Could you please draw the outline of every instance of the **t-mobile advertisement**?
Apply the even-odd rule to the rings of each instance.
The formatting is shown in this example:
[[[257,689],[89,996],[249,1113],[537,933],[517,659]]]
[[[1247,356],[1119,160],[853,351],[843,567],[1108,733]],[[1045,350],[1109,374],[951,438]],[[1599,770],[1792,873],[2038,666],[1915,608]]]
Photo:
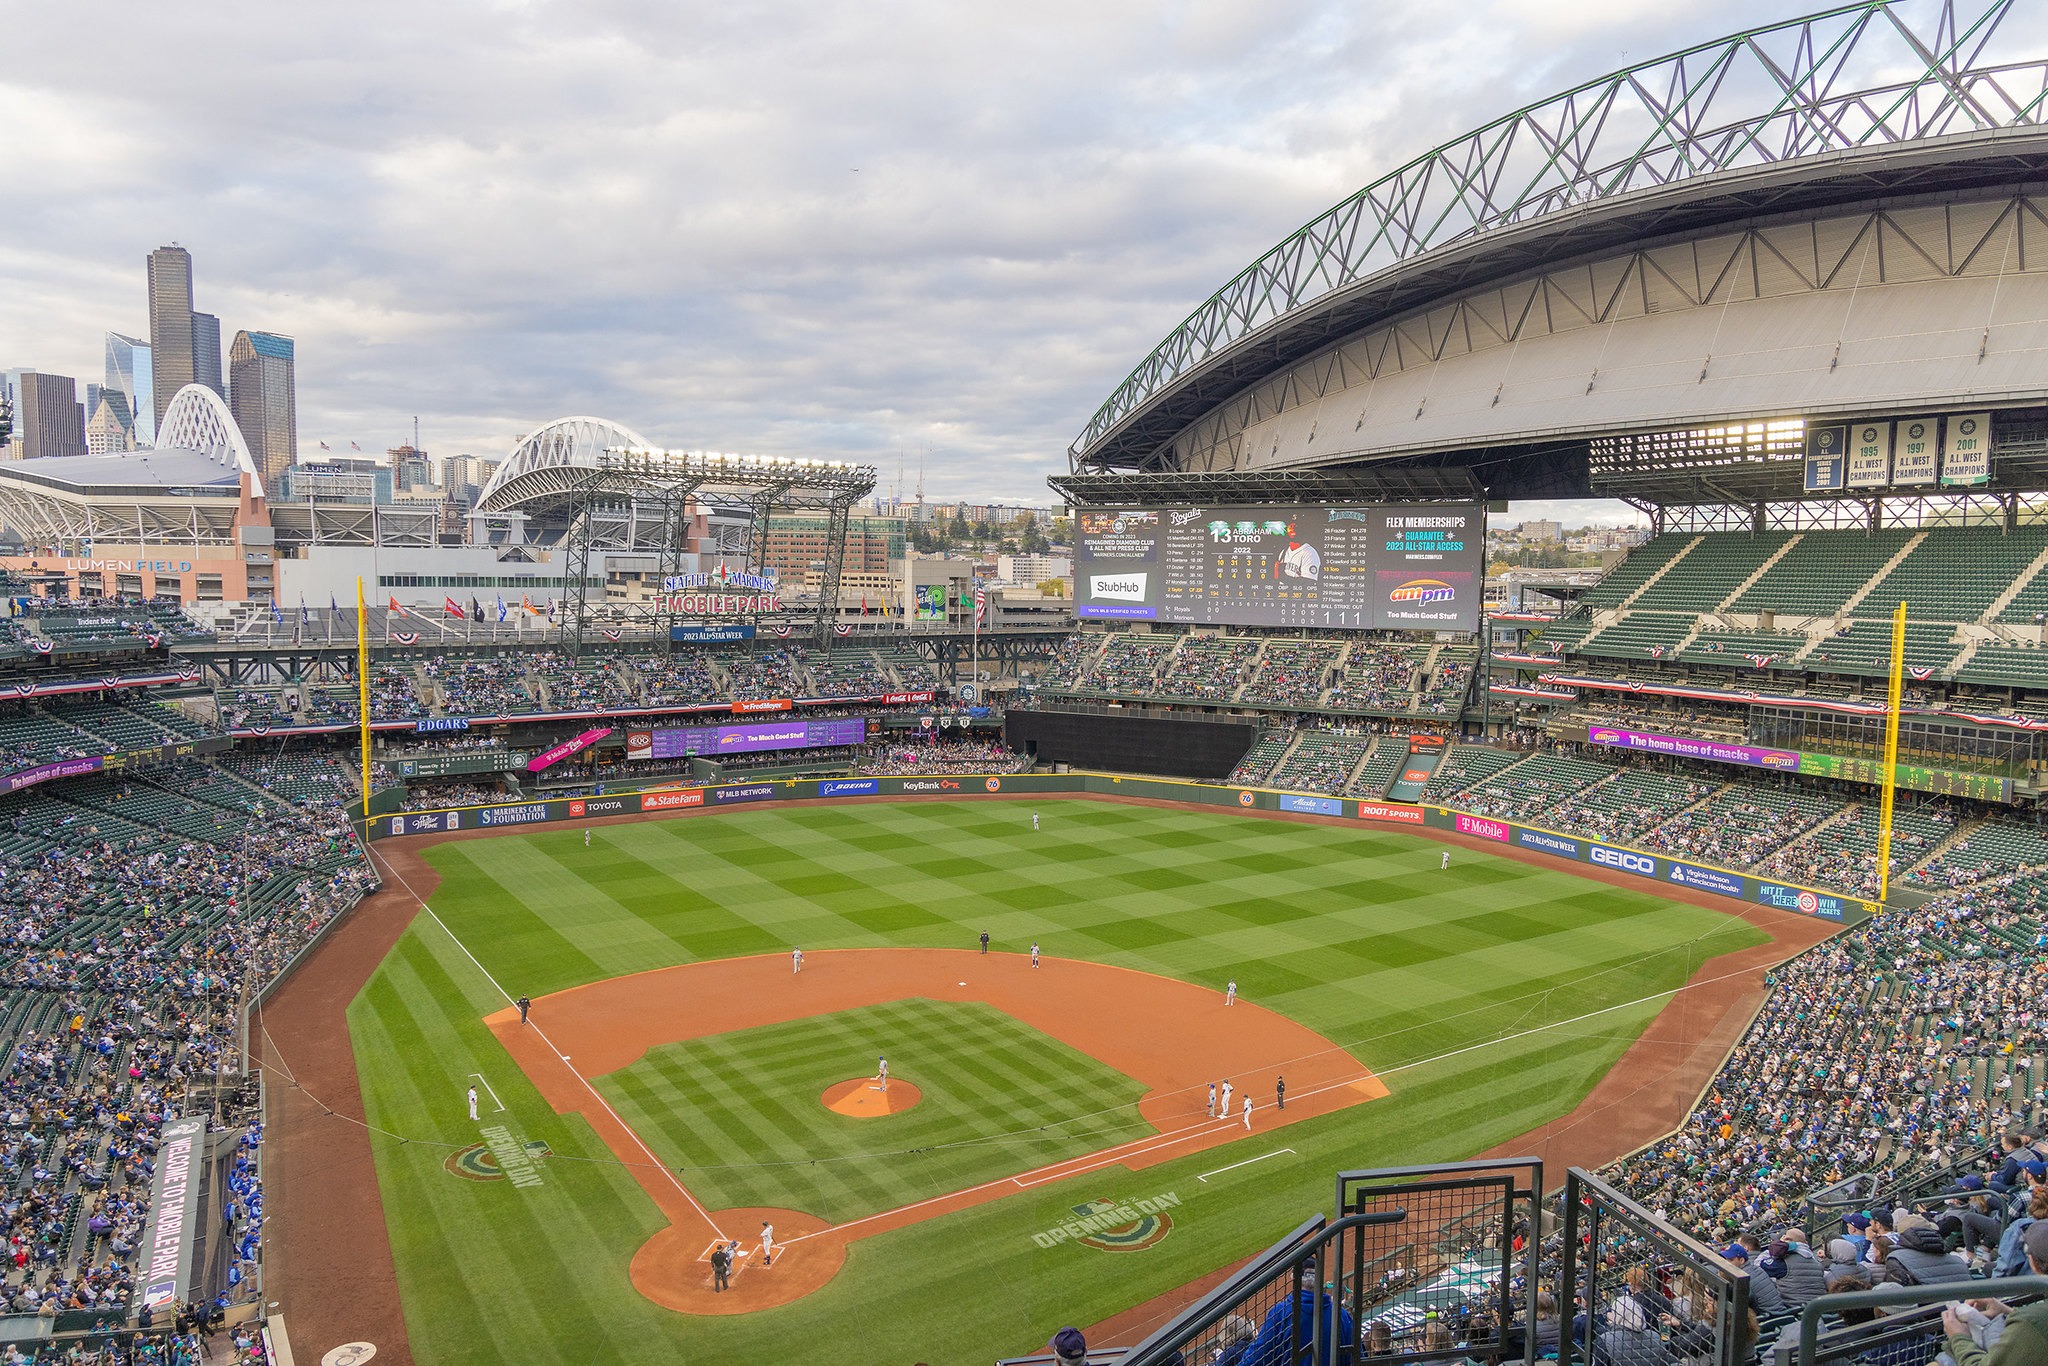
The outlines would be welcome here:
[[[866,741],[867,719],[855,717],[818,721],[790,721],[764,724],[636,730],[627,733],[627,758],[648,760],[791,749],[857,745]]]

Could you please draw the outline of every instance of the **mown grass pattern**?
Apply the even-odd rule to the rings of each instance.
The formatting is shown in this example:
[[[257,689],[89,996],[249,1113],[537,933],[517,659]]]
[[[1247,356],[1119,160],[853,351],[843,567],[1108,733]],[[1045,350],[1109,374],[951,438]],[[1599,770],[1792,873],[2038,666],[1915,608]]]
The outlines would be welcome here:
[[[1393,1086],[1391,1098],[1288,1128],[1289,1155],[1205,1184],[1195,1175],[1274,1149],[1261,1137],[1140,1172],[1099,1172],[855,1243],[843,1272],[823,1291],[782,1309],[734,1318],[695,1318],[659,1311],[632,1291],[625,1268],[660,1216],[579,1119],[557,1117],[518,1074],[478,1019],[504,1003],[432,921],[417,922],[352,1006],[349,1017],[371,1120],[409,1141],[377,1140],[378,1167],[416,1357],[431,1363],[894,1360],[970,1364],[1036,1348],[1064,1322],[1092,1322],[1259,1247],[1326,1203],[1335,1169],[1466,1157],[1569,1111],[1662,1005],[1650,996],[1677,987],[1705,959],[1761,939],[1738,919],[1550,869],[1458,850],[1440,872],[1440,844],[1404,834],[1079,800],[1029,804],[897,803],[742,811],[603,827],[586,850],[576,829],[437,845],[435,910],[509,992],[535,995],[647,968],[748,953],[891,945],[970,947],[985,928],[1000,949],[1096,960],[1239,991],[1345,1045]],[[674,1152],[782,1153],[817,1141],[817,1091],[846,1073],[836,1045],[793,1095],[727,1096],[705,1107],[711,1075],[654,1055],[612,1079],[617,1093]],[[984,1153],[956,1169],[918,1154],[835,1163],[829,1177],[764,1166],[706,1177],[719,1205],[761,1202],[841,1215],[971,1185]],[[476,1140],[459,1098],[467,1071],[486,1072],[510,1111],[501,1122],[554,1148],[540,1189],[460,1181],[441,1170],[450,1146]],[[1185,1199],[1171,1236],[1143,1255],[1038,1247],[1030,1237],[1088,1199],[1167,1191]],[[1082,1102],[1019,1085],[1018,1109]],[[847,1014],[777,1029],[866,1028]],[[1016,1145],[1011,1171],[1057,1160]]]
[[[623,1118],[682,1176],[694,1195],[712,1209],[764,1206],[795,1208],[841,1223],[1090,1152],[1152,1132],[1134,1108],[1144,1089],[1137,1082],[987,1005],[911,999],[655,1048],[633,1065],[599,1080],[599,1088]],[[916,1108],[883,1118],[851,1118],[827,1110],[818,1097],[829,1085],[869,1072],[880,1055],[889,1056],[894,1078],[916,1084],[922,1095]]]

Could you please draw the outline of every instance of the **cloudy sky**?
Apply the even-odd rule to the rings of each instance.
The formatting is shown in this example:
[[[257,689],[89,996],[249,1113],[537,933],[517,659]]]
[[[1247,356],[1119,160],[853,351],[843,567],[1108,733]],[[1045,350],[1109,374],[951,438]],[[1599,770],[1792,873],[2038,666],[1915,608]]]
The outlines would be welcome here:
[[[1472,3],[1143,3],[712,5],[653,0],[131,4],[9,6],[0,111],[6,189],[0,243],[0,363],[97,378],[107,328],[146,335],[144,255],[173,240],[194,252],[197,305],[234,329],[272,329],[297,338],[301,447],[378,450],[408,439],[415,414],[429,451],[497,455],[538,422],[576,412],[612,417],[660,444],[870,460],[931,494],[1051,501],[1043,482],[1097,404],[1154,343],[1230,274],[1319,210],[1432,145],[1531,100],[1628,63],[1798,10],[1745,0],[1476,0]]]

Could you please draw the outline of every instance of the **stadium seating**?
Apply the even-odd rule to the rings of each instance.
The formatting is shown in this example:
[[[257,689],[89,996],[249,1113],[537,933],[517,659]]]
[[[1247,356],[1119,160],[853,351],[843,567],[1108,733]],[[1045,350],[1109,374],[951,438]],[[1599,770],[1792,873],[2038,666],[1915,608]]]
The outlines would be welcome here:
[[[1832,672],[1873,676],[1888,676],[1893,630],[1890,621],[1860,620],[1843,632],[1825,639],[1815,646],[1805,662],[1807,666]],[[1941,673],[1960,653],[1962,646],[1952,641],[1954,627],[1946,624],[1917,622],[1908,618],[1904,661],[1906,669]]]
[[[1625,599],[1638,590],[1682,551],[1689,550],[1695,542],[1703,538],[1687,534],[1668,534],[1655,538],[1632,551],[1591,590],[1582,596],[1581,601],[1592,608],[1611,608],[1620,606]]]
[[[1737,612],[1772,611],[1783,616],[1830,616],[1839,614],[1848,600],[1906,546],[1915,533],[1899,529],[1875,532],[1809,532],[1730,605]]]
[[[1251,661],[1259,654],[1260,641],[1239,637],[1191,635],[1184,639],[1178,654],[1163,673],[1157,688],[1162,696],[1203,701],[1227,701],[1234,697],[1250,675]]]
[[[1238,693],[1240,703],[1286,707],[1310,707],[1320,702],[1326,688],[1329,671],[1343,651],[1343,644],[1334,641],[1269,640],[1250,679]]]
[[[1375,742],[1365,763],[1359,768],[1356,778],[1345,789],[1347,795],[1374,798],[1385,795],[1388,787],[1400,772],[1409,754],[1410,744],[1406,735],[1384,737]]]
[[[1643,833],[1705,799],[1719,785],[1700,772],[1668,773],[1627,766],[1606,781],[1597,782],[1543,815],[1541,823],[1607,840],[1637,841]]]
[[[1302,731],[1293,748],[1268,779],[1267,786],[1278,788],[1335,795],[1343,791],[1372,744],[1371,737],[1339,734],[1321,730]]]
[[[1416,678],[1430,651],[1426,646],[1380,641],[1355,641],[1328,694],[1326,705],[1333,710],[1385,715],[1410,713],[1414,710]]]
[[[1672,611],[1695,614],[1714,610],[1790,539],[1788,532],[1716,533],[1699,537],[1695,546],[1683,556],[1675,556],[1663,574],[1637,594],[1630,606],[1638,611]]]
[[[1575,650],[1581,654],[1637,660],[1658,657],[1674,649],[1694,628],[1695,618],[1687,614],[1630,610],[1620,620],[1601,629],[1579,643]]]
[[[1441,804],[1447,802],[1453,793],[1482,786],[1487,780],[1526,757],[1522,752],[1475,745],[1452,745],[1422,794],[1421,800],[1426,804]]]
[[[1294,741],[1294,733],[1290,731],[1268,731],[1258,739],[1239,762],[1227,781],[1234,785],[1256,786],[1265,784],[1271,776],[1273,769]]]
[[[1643,846],[1669,854],[1740,868],[1752,867],[1804,832],[1842,812],[1844,803],[1816,789],[1742,781],[1729,784],[1698,808],[1670,817],[1641,839]]]

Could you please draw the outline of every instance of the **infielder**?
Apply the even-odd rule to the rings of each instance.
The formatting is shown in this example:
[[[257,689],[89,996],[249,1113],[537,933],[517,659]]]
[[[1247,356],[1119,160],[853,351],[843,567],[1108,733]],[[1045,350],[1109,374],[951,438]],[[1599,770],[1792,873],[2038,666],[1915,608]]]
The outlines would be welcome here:
[[[1233,978],[1227,982],[1226,999],[1225,1006],[1234,1005],[1237,993],[1237,984]]]
[[[1242,1115],[1244,1128],[1248,1131],[1251,1127],[1251,1121],[1254,1103],[1250,1094],[1246,1093],[1242,1100]]]
[[[990,941],[990,936],[986,931],[982,931],[979,937],[980,949],[981,954],[985,955],[987,954]]]
[[[1217,1088],[1213,1082],[1208,1084],[1207,1091],[1207,1116],[1213,1118],[1216,1114]]]
[[[476,1088],[473,1084],[467,1091],[468,1116],[470,1120],[475,1121],[479,1119],[478,1106],[478,1093]]]
[[[1233,1090],[1232,1084],[1226,1079],[1221,1086],[1221,1103],[1219,1112],[1222,1117],[1228,1118],[1231,1108],[1230,1103]]]
[[[880,1056],[878,1060],[878,1076],[881,1089],[886,1093],[888,1082],[888,1067],[886,1056]]]
[[[1040,953],[1038,943],[1034,941],[1031,945],[1030,950],[1030,964],[1033,969],[1040,967]]]
[[[792,962],[793,960],[793,974],[800,974],[803,966],[803,953],[800,947],[793,949]]]
[[[761,1229],[762,1267],[769,1267],[772,1263],[773,1241],[774,1231],[772,1223],[762,1222]]]

